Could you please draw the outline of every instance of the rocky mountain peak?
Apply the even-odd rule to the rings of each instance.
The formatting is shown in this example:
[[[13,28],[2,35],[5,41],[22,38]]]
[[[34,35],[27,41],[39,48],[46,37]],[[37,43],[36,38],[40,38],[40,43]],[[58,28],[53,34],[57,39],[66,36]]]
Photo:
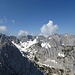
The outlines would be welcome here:
[[[22,55],[16,46],[12,44],[12,43],[9,38],[10,37],[3,34],[0,34],[0,75],[36,75],[34,74],[39,75],[43,75],[43,74],[40,70],[39,71],[35,65],[34,67],[34,64],[29,60],[28,59],[28,58],[22,56]]]

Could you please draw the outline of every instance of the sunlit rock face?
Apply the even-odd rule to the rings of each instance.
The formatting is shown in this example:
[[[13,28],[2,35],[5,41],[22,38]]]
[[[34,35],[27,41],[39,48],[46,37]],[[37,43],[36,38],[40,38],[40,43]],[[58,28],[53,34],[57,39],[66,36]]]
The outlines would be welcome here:
[[[30,60],[34,62],[40,67],[38,67],[39,69],[43,68],[44,75],[45,74],[46,74],[45,70],[47,71],[48,69],[48,74],[46,75],[50,75],[52,73],[57,75],[67,75],[65,74],[74,75],[75,73],[75,64],[74,66],[75,62],[75,53],[74,55],[75,51],[75,35],[65,34],[55,34],[47,37],[41,36],[37,36],[33,39],[28,40],[23,42],[22,40],[21,42],[21,39],[19,44],[14,43],[14,40],[12,43],[19,49],[22,54],[23,57],[26,57]],[[62,74],[61,74],[60,70],[63,71]],[[56,73],[54,73],[52,72],[56,71]],[[54,71],[53,70],[52,68],[54,68]],[[50,70],[51,68],[51,72]],[[59,71],[60,73],[58,73]],[[58,69],[58,72],[57,71]]]

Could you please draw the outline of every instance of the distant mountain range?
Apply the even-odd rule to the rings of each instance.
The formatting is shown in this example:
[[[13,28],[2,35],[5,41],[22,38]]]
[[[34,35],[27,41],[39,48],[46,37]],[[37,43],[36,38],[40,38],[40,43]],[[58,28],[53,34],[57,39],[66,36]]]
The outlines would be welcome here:
[[[4,34],[0,34],[0,75],[75,75],[75,35],[67,34],[55,34],[47,37],[41,36],[43,35],[38,36],[34,36],[30,35],[17,37],[15,36],[7,36]]]

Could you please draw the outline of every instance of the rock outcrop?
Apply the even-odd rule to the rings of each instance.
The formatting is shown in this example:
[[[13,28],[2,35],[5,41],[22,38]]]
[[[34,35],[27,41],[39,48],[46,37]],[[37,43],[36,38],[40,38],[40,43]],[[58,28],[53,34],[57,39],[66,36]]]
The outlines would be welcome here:
[[[0,34],[0,75],[43,75],[43,73],[38,69],[37,68],[33,63],[26,58],[22,56],[22,55],[18,49],[18,48],[15,47],[15,45],[13,45],[9,39],[9,37],[3,34]]]

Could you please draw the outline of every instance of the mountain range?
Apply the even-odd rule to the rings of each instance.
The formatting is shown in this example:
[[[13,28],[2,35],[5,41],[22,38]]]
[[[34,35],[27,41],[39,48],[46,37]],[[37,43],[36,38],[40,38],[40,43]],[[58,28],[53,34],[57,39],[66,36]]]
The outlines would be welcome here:
[[[8,36],[4,34],[0,34],[0,75],[75,75],[75,35],[67,34],[54,34],[47,37],[41,35],[39,36],[33,36],[31,35],[15,37],[17,36]]]

